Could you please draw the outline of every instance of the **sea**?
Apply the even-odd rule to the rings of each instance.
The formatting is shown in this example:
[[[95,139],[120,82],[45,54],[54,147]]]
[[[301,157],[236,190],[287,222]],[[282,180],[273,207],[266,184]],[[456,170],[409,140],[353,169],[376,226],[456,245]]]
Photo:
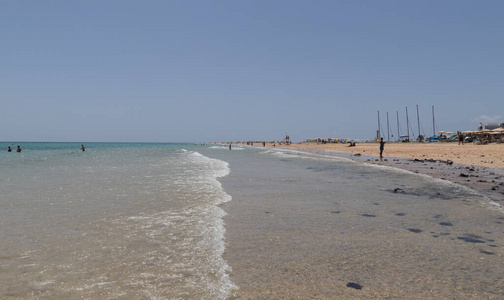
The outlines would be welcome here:
[[[390,295],[421,297],[425,290],[449,298],[472,299],[477,297],[504,299],[502,280],[504,276],[504,213],[501,206],[463,186],[397,169],[356,163],[342,158],[269,148],[219,145],[163,143],[85,143],[85,151],[80,151],[81,143],[20,143],[0,142],[0,299],[224,299],[255,294],[254,289],[268,289],[269,284],[284,284],[294,294],[301,281],[291,282],[274,272],[302,267],[334,278],[330,293],[319,298],[331,299],[330,295],[353,296],[357,289],[343,285],[348,281],[364,287],[362,291],[378,297]],[[330,265],[310,262],[307,256],[294,262],[288,259],[302,252],[304,246],[319,257],[336,258]],[[269,272],[260,269],[265,261],[286,265]],[[22,153],[15,153],[18,144],[22,149]],[[280,240],[288,242],[269,247]],[[9,145],[14,152],[6,152]],[[260,258],[271,250],[267,258]]]

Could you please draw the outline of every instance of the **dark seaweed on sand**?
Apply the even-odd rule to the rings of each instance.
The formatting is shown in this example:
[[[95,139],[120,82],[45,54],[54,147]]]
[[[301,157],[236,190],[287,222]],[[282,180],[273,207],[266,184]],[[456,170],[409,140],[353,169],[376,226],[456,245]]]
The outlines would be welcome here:
[[[351,288],[358,289],[358,290],[362,289],[363,286],[357,283],[351,282],[349,282],[346,286]]]
[[[466,234],[465,236],[459,237],[457,238],[465,242],[472,243],[484,243],[486,242],[482,240],[480,236],[471,234]]]

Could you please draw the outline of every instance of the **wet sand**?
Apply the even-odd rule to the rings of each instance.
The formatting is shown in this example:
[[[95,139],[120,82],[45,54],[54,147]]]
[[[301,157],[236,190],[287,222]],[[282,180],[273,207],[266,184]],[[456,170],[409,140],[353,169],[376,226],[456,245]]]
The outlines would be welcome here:
[[[458,270],[478,270],[483,267],[486,272],[500,273],[502,269],[502,245],[489,237],[488,242],[481,237],[502,231],[503,217],[494,213],[487,229],[479,235],[464,233],[442,214],[434,216],[438,228],[434,229],[411,227],[397,231],[377,227],[376,235],[387,231],[387,240],[376,239],[374,233],[362,231],[359,227],[357,219],[380,220],[380,203],[369,203],[373,208],[372,212],[354,216],[356,224],[338,223],[336,216],[344,217],[345,211],[338,208],[338,203],[298,203],[287,193],[276,195],[269,194],[258,186],[250,187],[250,178],[257,177],[249,173],[246,178],[235,178],[231,186],[223,182],[226,190],[234,199],[223,207],[229,215],[225,217],[226,228],[226,249],[224,257],[232,269],[230,273],[231,280],[239,287],[229,299],[504,299],[504,293],[499,295],[476,288],[487,284],[483,275],[474,277],[475,282],[470,286],[459,285],[457,278],[461,276],[473,277]],[[378,159],[378,144],[359,144],[355,147],[340,145],[293,144],[287,147],[277,144],[276,148],[286,148],[322,155],[343,157],[362,163],[389,166],[448,180],[471,188],[499,204],[504,204],[504,170],[498,160],[504,149],[504,145],[491,145],[492,151],[483,152],[474,145],[464,145],[464,152],[455,152],[454,145],[449,145],[446,152],[438,151],[444,145],[414,147],[410,144],[397,146],[386,144],[383,162]],[[441,266],[435,260],[448,261],[456,253],[450,253],[454,249],[465,254],[473,252],[477,255],[452,268],[449,263]],[[407,214],[397,212],[385,218],[404,218],[405,223],[413,222]],[[486,211],[482,209],[482,214],[475,215],[474,222],[484,222]],[[397,279],[412,283],[406,287],[398,285]],[[399,278],[398,271],[409,274],[409,278]],[[423,274],[421,268],[430,268],[428,274]],[[407,267],[419,272],[407,272]],[[432,261],[424,258],[432,256]],[[419,243],[417,248],[410,246]],[[499,288],[492,284],[494,290]]]
[[[317,153],[323,155],[334,155],[351,159],[355,161],[394,167],[431,176],[435,178],[448,180],[468,187],[484,195],[490,199],[504,205],[504,144],[475,145],[471,144],[458,145],[458,143],[386,143],[382,161],[379,160],[379,143],[366,143],[358,144],[354,147],[348,147],[348,144],[334,144],[300,143],[302,144],[282,145],[277,147]]]

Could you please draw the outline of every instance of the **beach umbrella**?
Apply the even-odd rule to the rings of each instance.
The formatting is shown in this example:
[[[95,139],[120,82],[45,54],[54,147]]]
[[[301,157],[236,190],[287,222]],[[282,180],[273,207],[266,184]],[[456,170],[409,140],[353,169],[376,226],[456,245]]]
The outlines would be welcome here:
[[[491,129],[492,133],[499,134],[504,133],[504,128],[502,127],[498,128],[497,128],[493,130],[492,131]]]
[[[443,134],[447,133],[444,131],[438,131],[438,133]]]
[[[444,133],[446,134],[456,134],[453,132],[448,132],[450,131],[446,132]]]

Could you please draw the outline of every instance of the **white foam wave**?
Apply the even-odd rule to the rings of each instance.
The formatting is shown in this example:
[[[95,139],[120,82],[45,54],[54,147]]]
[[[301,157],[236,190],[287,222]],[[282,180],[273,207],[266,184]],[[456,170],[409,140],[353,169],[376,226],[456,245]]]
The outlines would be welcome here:
[[[210,149],[228,150],[229,150],[229,146],[209,146],[211,147],[207,147]],[[244,150],[245,148],[234,146],[232,146],[232,150]]]
[[[262,154],[271,155],[283,158],[296,158],[313,160],[322,161],[334,162],[335,161],[351,163],[355,163],[353,160],[346,158],[338,156],[331,156],[326,153],[322,152],[317,152],[307,151],[292,149],[273,149],[275,150],[268,149],[270,150],[263,151]]]
[[[504,207],[498,203],[493,201],[489,201],[489,206],[490,204],[489,208],[492,210],[495,210],[501,213],[504,213]]]

